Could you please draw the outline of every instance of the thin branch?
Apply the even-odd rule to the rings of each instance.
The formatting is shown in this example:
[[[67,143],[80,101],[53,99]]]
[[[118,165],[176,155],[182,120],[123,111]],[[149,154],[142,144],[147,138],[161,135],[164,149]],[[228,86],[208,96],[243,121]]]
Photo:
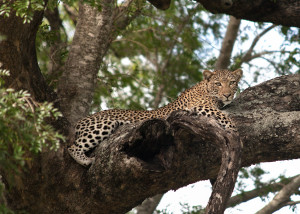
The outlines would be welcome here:
[[[148,198],[140,205],[136,207],[137,214],[152,214],[161,200],[161,199],[163,196],[163,194],[158,194],[153,197],[149,198]]]
[[[264,186],[263,187],[254,189],[250,191],[246,191],[232,197],[230,199],[227,205],[227,207],[233,207],[241,203],[246,202],[257,197],[265,196],[269,194],[268,193],[272,192],[276,192],[278,191],[285,185],[291,181],[299,175],[291,177],[278,182],[269,184]]]
[[[264,57],[260,57],[270,63],[275,69],[277,73],[280,73],[280,69],[279,71],[277,64],[271,60]]]
[[[259,40],[260,39],[268,32],[272,29],[276,27],[277,25],[274,24],[264,30],[253,39],[255,40],[253,40],[251,45],[249,49],[246,54],[246,55],[248,54],[252,55],[250,54],[252,53],[254,48]]]
[[[264,55],[276,53],[291,53],[291,51],[263,51],[252,55],[244,61],[246,63],[252,60],[263,56]]]
[[[75,26],[76,26],[77,23],[78,11],[75,10],[77,9],[73,9],[75,8],[68,5],[69,4],[64,3],[63,5],[65,10],[69,17],[71,19]]]
[[[295,205],[300,204],[300,200],[298,201],[291,201],[286,203],[286,205],[292,206]]]
[[[126,38],[127,39],[121,38],[123,39],[116,39],[112,42],[121,42],[125,41],[134,43],[141,47],[142,49],[143,47],[143,50],[147,53],[151,53],[147,47],[148,46],[146,46],[140,42],[130,39]]]
[[[267,214],[272,213],[286,205],[287,205],[288,202],[290,202],[290,196],[296,192],[300,186],[300,175],[296,176],[291,182],[283,187],[276,195],[270,203],[256,213],[257,214]]]
[[[251,58],[253,53],[253,51],[258,41],[268,32],[272,29],[276,27],[277,25],[274,24],[264,30],[253,39],[255,40],[253,40],[251,45],[247,52],[245,53],[241,59],[242,60],[238,63],[237,63],[236,67],[241,67],[242,63],[247,62],[248,62],[254,58]]]

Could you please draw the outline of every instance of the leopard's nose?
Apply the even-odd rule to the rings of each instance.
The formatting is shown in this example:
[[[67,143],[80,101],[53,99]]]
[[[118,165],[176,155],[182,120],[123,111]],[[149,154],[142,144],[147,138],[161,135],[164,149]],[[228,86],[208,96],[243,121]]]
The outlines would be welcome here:
[[[224,96],[228,99],[231,95],[231,93],[226,93],[222,95]]]

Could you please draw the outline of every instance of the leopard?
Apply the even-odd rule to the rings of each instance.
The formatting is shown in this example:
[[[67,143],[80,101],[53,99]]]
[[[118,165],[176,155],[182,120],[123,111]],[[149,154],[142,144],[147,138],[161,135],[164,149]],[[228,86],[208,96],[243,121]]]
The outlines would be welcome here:
[[[190,111],[202,116],[209,117],[215,117],[217,123],[225,129],[231,130],[235,130],[235,126],[233,122],[227,114],[220,109],[232,102],[238,88],[238,84],[243,74],[241,68],[233,71],[227,70],[218,70],[212,71],[208,70],[204,70],[202,74],[203,80],[199,82],[195,85],[181,93],[174,101],[160,108],[152,110],[137,110],[115,109],[111,109],[98,112],[82,119],[75,125],[75,142],[68,148],[68,152],[75,161],[81,165],[86,167],[90,165],[95,161],[94,157],[89,157],[85,154],[97,146],[103,141],[107,139],[119,127],[127,124],[140,122],[151,119],[166,119],[173,111],[180,110]]]

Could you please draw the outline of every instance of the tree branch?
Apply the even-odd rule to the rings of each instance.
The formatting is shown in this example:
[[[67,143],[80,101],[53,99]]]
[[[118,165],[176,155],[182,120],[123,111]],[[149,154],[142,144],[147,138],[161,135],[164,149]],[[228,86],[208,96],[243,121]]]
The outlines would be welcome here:
[[[51,11],[48,7],[45,11],[45,16],[49,22],[51,27],[51,32],[55,35],[55,39],[51,42],[50,51],[49,62],[47,66],[48,76],[49,74],[49,79],[52,81],[57,81],[57,80],[60,74],[61,75],[63,67],[63,63],[61,55],[62,53],[62,48],[67,45],[65,44],[64,44],[60,35],[60,29],[63,28],[62,21],[59,16],[59,11],[57,7],[52,10]]]
[[[74,126],[76,122],[84,116],[88,114],[96,82],[96,76],[104,55],[106,53],[110,43],[110,35],[112,30],[113,2],[108,0],[101,2],[102,8],[100,13],[98,9],[87,4],[80,4],[78,23],[77,23],[74,37],[65,66],[65,70],[59,81],[58,90],[59,96],[61,100],[62,112],[66,118],[70,121],[71,125]]]
[[[230,19],[228,23],[226,33],[222,43],[222,45],[219,56],[215,64],[215,69],[227,69],[230,64],[230,60],[234,44],[236,40],[238,33],[240,25],[241,20],[236,18],[232,16],[230,16]]]
[[[115,4],[115,1],[107,0],[101,2],[101,11],[96,7],[85,4],[80,4],[79,11],[79,16],[77,22],[75,34],[73,40],[65,66],[65,70],[59,81],[58,89],[58,93],[61,100],[62,112],[69,121],[73,127],[78,120],[87,115],[89,112],[96,84],[97,74],[103,59],[112,41],[117,36],[116,32],[123,29],[138,15],[140,8],[136,9],[134,15],[130,15],[129,7],[130,7],[132,0],[125,1],[118,8]]]
[[[244,19],[252,21],[261,22],[271,22],[275,24],[290,26],[300,27],[300,21],[299,23],[300,15],[299,10],[300,8],[299,1],[295,0],[280,0],[272,1],[266,0],[256,1],[238,0],[240,1],[224,0],[196,0],[200,3],[208,10],[213,13],[223,13],[234,16],[239,19]]]
[[[213,118],[180,115],[172,120],[153,120],[147,121],[142,124],[133,124],[120,127],[110,138],[100,144],[93,154],[97,160],[88,170],[79,165],[64,151],[46,151],[34,161],[28,171],[23,174],[21,186],[12,187],[7,199],[8,205],[15,210],[26,210],[31,213],[39,213],[42,207],[44,213],[95,213],[100,210],[104,213],[123,213],[138,205],[146,198],[166,192],[171,189],[175,190],[181,187],[200,180],[215,178],[219,170],[221,161],[221,155],[214,143],[225,142],[229,135],[223,129],[216,126]],[[299,95],[300,75],[290,75],[277,78],[246,90],[226,108],[235,122],[244,145],[242,159],[242,166],[248,166],[260,162],[300,158],[300,135],[299,131],[300,121],[300,100]],[[202,131],[195,133],[195,128]],[[25,200],[29,198],[33,200]]]
[[[157,206],[161,200],[161,199],[163,196],[163,194],[158,194],[153,197],[145,199],[142,204],[136,207],[137,214],[153,214]]]
[[[247,51],[242,57],[240,61],[240,62],[237,63],[236,66],[237,67],[239,68],[244,62],[248,62],[265,54],[271,53],[273,52],[264,51],[260,53],[254,54],[253,56],[253,52],[254,48],[259,40],[260,39],[268,32],[272,29],[278,25],[271,25],[271,26],[267,28],[264,30],[254,38],[250,47]]]
[[[300,175],[296,177],[291,181],[291,182],[283,187],[276,195],[270,203],[269,203],[263,208],[256,213],[257,214],[267,214],[275,212],[275,211],[280,209],[287,204],[290,200],[290,196],[297,191],[300,186]]]
[[[230,199],[227,204],[227,207],[233,207],[241,203],[246,202],[257,197],[265,196],[269,194],[268,193],[272,192],[276,192],[280,190],[283,186],[287,184],[295,178],[298,176],[293,176],[295,177],[286,178],[282,181],[277,182],[266,185],[260,188],[257,188],[250,191],[246,191],[232,197]]]

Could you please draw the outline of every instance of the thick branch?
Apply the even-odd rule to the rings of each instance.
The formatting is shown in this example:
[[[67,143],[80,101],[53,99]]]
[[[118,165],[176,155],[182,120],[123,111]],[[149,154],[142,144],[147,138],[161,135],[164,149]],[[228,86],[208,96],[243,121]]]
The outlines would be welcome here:
[[[88,114],[96,82],[96,78],[99,67],[103,57],[108,49],[110,42],[110,36],[112,28],[113,1],[107,0],[102,2],[102,9],[100,13],[98,9],[87,4],[80,4],[79,15],[78,22],[76,26],[76,30],[65,67],[65,70],[59,82],[58,90],[61,101],[62,111],[64,115],[71,123],[73,125],[84,116]]]
[[[100,210],[104,213],[123,213],[138,205],[146,198],[202,180],[215,178],[219,170],[221,161],[221,154],[215,145],[219,142],[225,142],[229,134],[216,125],[214,118],[200,117],[184,115],[178,115],[167,121],[161,120],[151,120],[141,124],[133,124],[120,127],[110,138],[99,145],[94,153],[96,161],[88,170],[77,164],[67,153],[59,152],[45,152],[34,163],[22,177],[22,185],[17,188],[12,187],[7,199],[8,206],[16,210],[26,210],[31,213],[50,213],[96,213]],[[244,146],[241,165],[246,166],[261,162],[300,158],[300,135],[299,131],[300,121],[300,75],[291,75],[277,78],[246,90],[226,109],[235,121]],[[33,200],[24,200],[29,198]]]
[[[298,158],[300,157],[300,147],[294,147],[300,143],[300,135],[299,131],[300,123],[300,74],[295,75],[282,76],[247,89],[236,99],[230,104],[226,110],[235,121],[238,125],[238,130],[243,139],[244,144],[243,155],[249,156],[243,159],[242,165],[245,166],[256,163]],[[282,152],[277,153],[277,149],[282,151]],[[281,150],[285,146],[285,150]]]
[[[300,21],[299,23],[300,15],[299,11],[300,9],[300,5],[298,0],[275,0],[277,1],[263,0],[260,1],[256,0],[253,1],[243,0],[234,1],[230,0],[196,0],[200,3],[208,10],[213,13],[223,13],[234,16],[239,19],[244,19],[257,22],[271,22],[275,24],[290,26],[300,27]]]
[[[80,4],[78,20],[75,33],[63,74],[59,82],[58,92],[61,99],[62,112],[69,121],[74,126],[77,121],[88,114],[92,100],[97,78],[97,73],[104,57],[111,43],[116,38],[118,30],[123,30],[139,13],[140,8],[136,7],[134,12],[131,12],[130,7],[133,1],[131,0],[126,1],[118,7],[116,6],[115,1],[110,0],[101,1],[101,10],[99,11],[97,7],[93,7],[87,4]]]
[[[113,198],[119,204],[111,204],[109,212],[115,213],[118,206],[130,209],[129,201],[125,200],[123,205],[121,198],[130,198],[129,196],[137,192],[145,197],[166,191],[170,189],[176,188],[187,181],[183,176],[182,172],[189,174],[187,179],[192,182],[200,175],[194,170],[200,166],[191,159],[186,155],[195,156],[201,155],[197,152],[191,155],[190,151],[202,151],[201,147],[209,142],[222,147],[222,163],[219,175],[214,187],[213,194],[206,213],[223,213],[226,203],[232,192],[239,166],[240,144],[236,137],[233,133],[227,133],[220,127],[216,123],[214,119],[189,115],[184,112],[179,112],[171,115],[167,122],[163,120],[153,120],[147,121],[135,127],[123,127],[110,137],[108,141],[102,143],[96,150],[96,157],[104,157],[105,161],[101,158],[96,160],[95,164],[89,169],[89,178],[93,186],[92,193],[98,193],[101,188],[101,193]],[[130,182],[123,185],[120,192],[119,182],[112,185],[111,181],[117,177],[119,181],[131,176]],[[168,178],[177,182],[165,183],[164,179]],[[139,203],[140,198],[136,198],[132,203]],[[142,189],[146,187],[147,184],[147,191],[142,193]],[[221,155],[218,151],[218,156],[220,161]],[[133,185],[142,182],[142,185]],[[111,151],[119,151],[115,153],[111,153]]]

